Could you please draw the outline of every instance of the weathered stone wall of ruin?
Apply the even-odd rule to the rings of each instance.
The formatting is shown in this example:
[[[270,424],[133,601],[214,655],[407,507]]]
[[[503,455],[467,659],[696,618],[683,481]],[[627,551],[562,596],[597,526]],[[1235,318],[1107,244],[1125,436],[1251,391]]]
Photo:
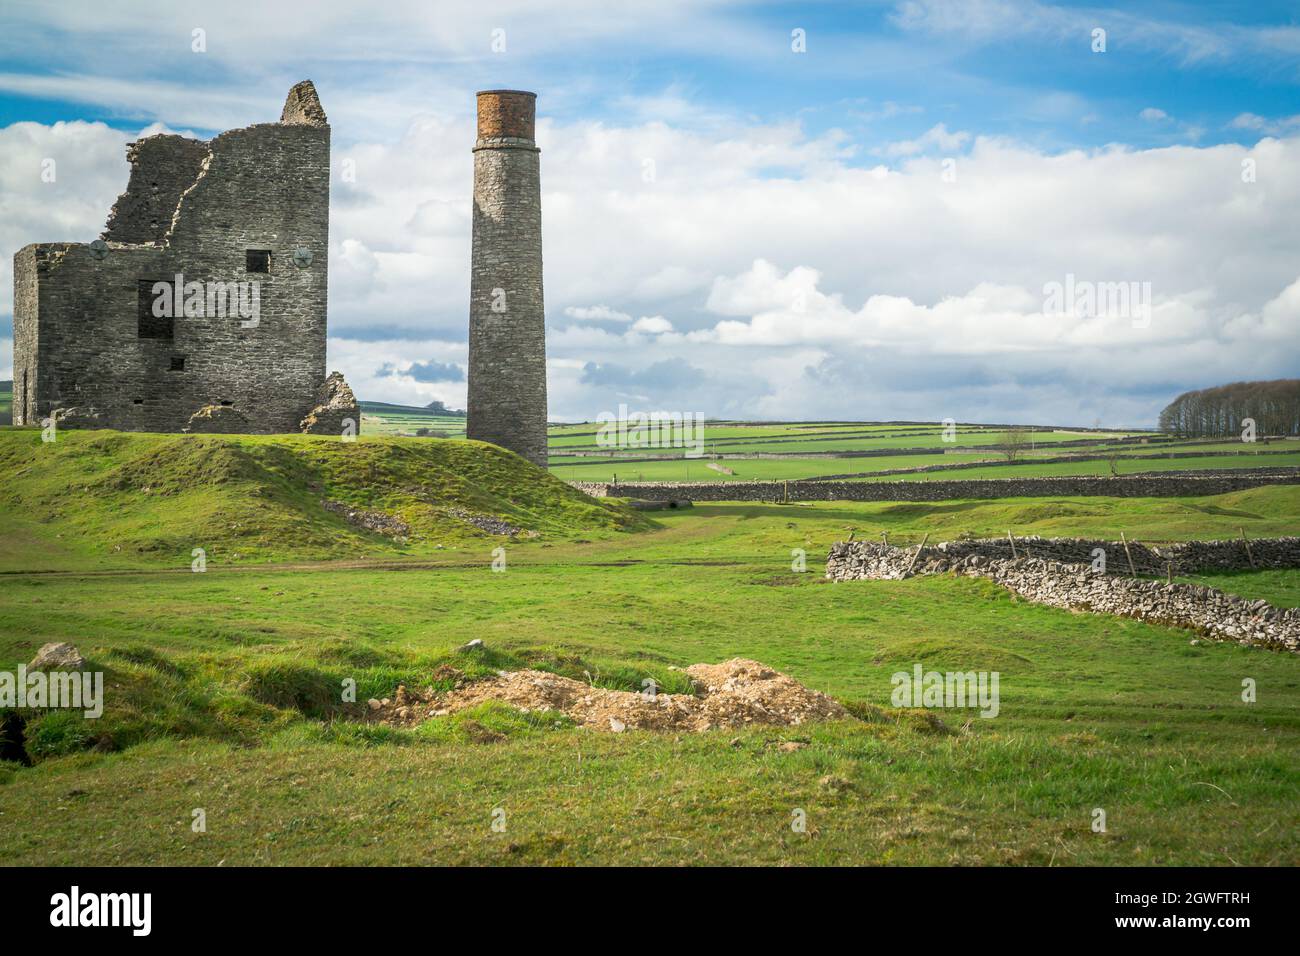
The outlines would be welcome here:
[[[33,422],[59,408],[96,409],[102,426],[129,430],[180,431],[195,411],[209,405],[233,407],[259,432],[294,432],[312,407],[325,376],[330,131],[326,125],[268,123],[228,132],[201,146],[206,154],[192,183],[182,193],[172,218],[160,212],[176,181],[160,179],[159,193],[132,197],[161,168],[179,175],[193,163],[193,146],[186,145],[170,165],[161,158],[172,141],[135,147],[134,154],[142,162],[108,226],[109,252],[99,260],[82,244],[49,243],[26,247],[15,259],[15,327],[30,328],[39,313],[39,342],[26,333],[15,341],[15,368],[36,366]],[[138,284],[141,280],[172,281],[181,272],[186,282],[259,282],[260,316],[257,326],[245,328],[233,308],[225,317],[175,317],[171,341],[138,337]],[[246,250],[271,250],[271,273],[247,273]],[[150,238],[164,217],[168,228],[159,245],[121,243],[116,237]],[[300,245],[313,253],[310,267],[295,267],[292,253]],[[174,357],[184,359],[184,370],[171,371]]]
[[[545,468],[547,464],[547,414],[539,153],[532,141],[534,98],[531,94],[496,91],[479,95],[480,138],[474,150],[474,190],[467,421],[467,437],[502,446]],[[495,311],[492,305],[503,300],[504,311]]]
[[[1111,477],[1061,477],[895,481],[775,481],[692,483],[653,482],[617,483],[572,482],[574,486],[595,497],[625,497],[652,500],[727,501],[806,501],[829,500],[866,501],[940,501],[950,499],[986,499],[1059,496],[1172,497],[1211,495],[1275,484],[1300,484],[1300,472],[1294,469],[1275,469],[1268,473],[1165,476],[1158,474]]]
[[[13,370],[12,420],[15,425],[37,425],[35,411],[36,404],[37,360],[39,343],[38,302],[38,289],[35,247],[27,246],[14,255]]]
[[[182,194],[195,182],[209,153],[209,143],[175,135],[155,135],[130,144],[126,155],[132,167],[127,189],[118,199],[110,213],[102,238],[107,241],[137,244],[144,243],[161,243],[165,240]]]
[[[828,557],[826,576],[830,580],[899,579],[915,574],[952,573],[989,579],[1032,601],[1051,606],[1127,616],[1159,624],[1187,628],[1212,639],[1300,653],[1300,609],[1274,607],[1266,601],[1241,598],[1213,588],[1115,574],[1118,565],[1111,559],[1106,573],[1095,572],[1089,563],[1060,561],[1039,557],[986,557],[991,542],[951,542],[921,551],[866,541],[853,541],[834,544]],[[1240,542],[1190,542],[1163,550],[1183,563],[1183,572],[1250,566],[1248,555]],[[1292,537],[1251,542],[1258,563],[1261,554],[1276,567],[1300,567],[1300,539]],[[1122,543],[1039,539],[1032,552],[1073,554],[1099,546],[1118,550],[1122,560]]]

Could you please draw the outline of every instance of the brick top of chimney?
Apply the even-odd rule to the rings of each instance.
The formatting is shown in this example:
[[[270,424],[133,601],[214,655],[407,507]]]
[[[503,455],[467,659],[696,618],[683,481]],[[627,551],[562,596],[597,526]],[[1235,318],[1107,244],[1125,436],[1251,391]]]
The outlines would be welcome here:
[[[487,140],[513,139],[533,142],[535,133],[535,115],[536,93],[513,90],[489,90],[477,92],[477,135],[480,142]]]

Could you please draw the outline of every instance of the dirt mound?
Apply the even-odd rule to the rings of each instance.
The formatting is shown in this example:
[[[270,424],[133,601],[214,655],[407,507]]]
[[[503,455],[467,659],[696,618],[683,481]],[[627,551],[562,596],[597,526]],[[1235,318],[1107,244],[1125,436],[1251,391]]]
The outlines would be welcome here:
[[[634,729],[695,732],[757,724],[791,726],[808,721],[849,717],[849,713],[834,700],[758,662],[738,658],[717,665],[697,664],[686,669],[696,688],[695,695],[609,690],[536,669],[502,673],[476,682],[459,681],[452,691],[414,693],[400,686],[392,699],[370,702],[371,721],[405,727],[494,700],[527,711],[548,710],[561,712],[583,727],[610,732]]]

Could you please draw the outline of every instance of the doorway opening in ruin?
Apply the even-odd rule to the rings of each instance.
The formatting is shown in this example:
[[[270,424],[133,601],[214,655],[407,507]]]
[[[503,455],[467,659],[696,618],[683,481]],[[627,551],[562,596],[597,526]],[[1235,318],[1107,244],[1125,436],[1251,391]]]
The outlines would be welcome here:
[[[260,250],[250,249],[246,251],[246,271],[250,273],[269,273],[271,264],[271,250]]]
[[[155,314],[154,304],[157,297],[153,290],[155,285],[162,280],[140,279],[138,283],[138,338],[143,339],[172,340],[174,336],[173,321],[171,315],[161,316]]]

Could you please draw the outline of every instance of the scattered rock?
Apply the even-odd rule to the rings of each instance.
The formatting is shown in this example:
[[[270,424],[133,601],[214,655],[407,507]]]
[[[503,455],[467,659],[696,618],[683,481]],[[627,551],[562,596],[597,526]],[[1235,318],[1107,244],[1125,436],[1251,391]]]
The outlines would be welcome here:
[[[490,534],[496,535],[513,536],[523,534],[530,537],[537,537],[537,532],[529,531],[511,524],[503,519],[489,515],[477,514],[460,507],[451,507],[446,509],[446,513],[475,527]]]
[[[456,650],[459,652],[466,652],[481,648],[485,645],[482,639],[474,639],[461,646]]]
[[[340,372],[331,372],[317,395],[317,406],[300,422],[300,431],[310,434],[325,434],[340,436],[344,433],[345,422],[351,421],[353,436],[360,433],[361,414],[355,395]]]
[[[341,503],[322,499],[320,504],[326,510],[344,517],[349,523],[373,532],[396,538],[403,538],[409,536],[411,530],[409,525],[401,519],[382,512],[357,508]]]
[[[56,670],[60,671],[81,670],[85,665],[86,661],[74,645],[66,642],[52,642],[44,645],[39,649],[35,657],[27,666],[28,671],[45,670]]]

